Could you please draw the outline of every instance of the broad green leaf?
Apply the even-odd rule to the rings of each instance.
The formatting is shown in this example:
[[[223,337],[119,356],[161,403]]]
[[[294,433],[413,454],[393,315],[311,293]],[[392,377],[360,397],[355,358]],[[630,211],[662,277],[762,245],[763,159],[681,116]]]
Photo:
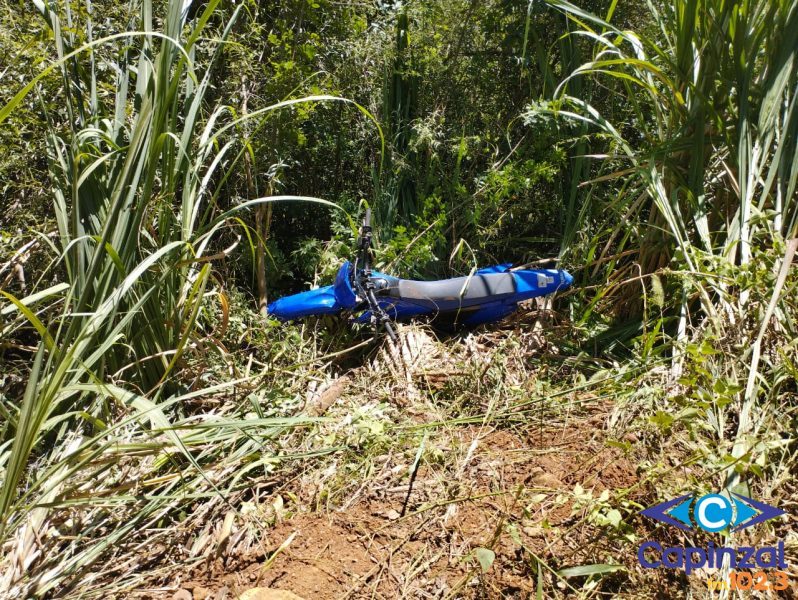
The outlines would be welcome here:
[[[494,551],[486,548],[478,548],[474,550],[474,554],[481,568],[483,573],[486,573],[490,568],[495,560],[496,556]]]

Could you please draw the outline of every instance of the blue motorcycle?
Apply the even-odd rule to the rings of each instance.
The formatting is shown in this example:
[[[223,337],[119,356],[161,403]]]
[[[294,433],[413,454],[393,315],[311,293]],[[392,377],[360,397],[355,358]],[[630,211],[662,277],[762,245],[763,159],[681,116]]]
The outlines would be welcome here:
[[[335,284],[281,298],[269,304],[268,313],[280,320],[286,321],[314,315],[349,313],[358,315],[355,321],[384,326],[392,340],[397,340],[391,322],[424,316],[453,325],[469,327],[498,321],[517,310],[519,302],[564,290],[572,286],[573,278],[566,270],[512,268],[510,263],[481,268],[471,275],[435,281],[421,281],[401,279],[371,270],[372,231],[370,224],[371,211],[367,208],[360,235],[358,256],[353,264],[346,260],[337,272]]]

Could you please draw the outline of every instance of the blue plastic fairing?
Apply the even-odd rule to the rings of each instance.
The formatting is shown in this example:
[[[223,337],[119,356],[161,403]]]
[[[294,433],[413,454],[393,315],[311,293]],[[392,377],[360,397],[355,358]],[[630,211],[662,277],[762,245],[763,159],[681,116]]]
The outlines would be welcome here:
[[[269,314],[282,321],[292,320],[306,316],[322,314],[332,314],[354,307],[356,303],[356,297],[349,282],[350,262],[345,262],[338,271],[334,285],[326,286],[281,298],[269,304],[267,309]]]
[[[571,286],[573,282],[573,278],[570,274],[563,270],[546,269],[548,270],[526,270],[512,271],[516,281],[516,296],[515,301],[519,301],[535,297],[551,294],[566,289]]]
[[[507,272],[512,267],[512,263],[503,263],[501,264],[495,265],[478,269],[474,274],[483,274],[500,273]]]
[[[433,318],[447,314],[457,322],[469,326],[498,321],[516,310],[519,302],[536,297],[548,295],[569,288],[573,282],[572,276],[564,270],[525,270],[510,271],[511,263],[507,263],[479,269],[469,278],[464,277],[436,282],[418,282],[403,280],[377,272],[371,272],[371,280],[375,286],[379,305],[391,319],[402,320],[421,315],[427,315]],[[352,266],[346,261],[338,271],[334,284],[280,299],[268,305],[269,313],[281,320],[290,320],[312,315],[338,313],[344,310],[358,310],[359,300],[352,286]],[[356,320],[362,322],[370,321],[371,313],[365,310]]]
[[[320,314],[331,314],[340,312],[341,307],[336,298],[334,291],[334,286],[330,285],[281,298],[269,304],[267,308],[269,314],[282,321],[291,320],[306,316]]]
[[[355,306],[356,302],[356,295],[351,285],[350,278],[351,265],[349,261],[345,261],[338,271],[335,279],[334,288],[335,297],[342,308],[351,308]]]

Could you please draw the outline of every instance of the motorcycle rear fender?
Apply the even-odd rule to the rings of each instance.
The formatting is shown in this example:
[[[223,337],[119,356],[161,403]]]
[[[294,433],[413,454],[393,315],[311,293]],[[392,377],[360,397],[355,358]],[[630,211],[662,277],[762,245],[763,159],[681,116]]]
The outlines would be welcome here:
[[[513,272],[516,283],[516,292],[512,300],[516,302],[536,297],[547,295],[569,288],[573,282],[573,278],[566,270],[546,269],[544,270],[519,270]]]

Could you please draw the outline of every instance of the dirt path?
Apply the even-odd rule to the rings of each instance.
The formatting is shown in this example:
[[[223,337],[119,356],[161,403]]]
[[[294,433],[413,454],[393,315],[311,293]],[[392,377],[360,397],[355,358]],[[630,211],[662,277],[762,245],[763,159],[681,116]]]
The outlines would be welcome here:
[[[646,598],[683,596],[692,584],[664,571],[642,573],[636,559],[636,542],[651,532],[637,512],[656,497],[656,486],[663,485],[661,459],[654,456],[659,472],[637,466],[651,463],[651,444],[638,439],[643,433],[615,421],[616,403],[585,393],[546,398],[547,383],[538,381],[540,369],[529,360],[537,351],[557,352],[535,333],[469,338],[449,347],[418,335],[403,362],[411,368],[391,371],[392,363],[367,365],[331,382],[325,391],[310,391],[305,409],[331,418],[304,439],[285,441],[310,450],[323,442],[344,449],[322,457],[312,457],[238,498],[236,512],[218,512],[202,532],[188,531],[174,554],[176,563],[135,593],[136,598],[173,598],[183,600],[229,600],[256,586],[287,590],[306,600],[381,598],[520,598],[606,595]],[[602,565],[601,576],[576,575],[566,569]]]
[[[263,545],[247,554],[206,562],[176,576],[172,584],[191,593],[193,598],[234,598],[253,586],[289,590],[308,600],[351,598],[439,598],[454,597],[497,598],[534,596],[537,587],[568,592],[568,580],[556,577],[552,571],[574,565],[624,561],[633,569],[634,555],[620,556],[615,552],[617,540],[607,539],[596,526],[602,512],[588,500],[633,489],[640,480],[633,464],[619,449],[606,445],[606,433],[601,426],[606,415],[595,414],[588,418],[549,430],[488,430],[472,426],[457,429],[450,443],[468,449],[459,464],[425,465],[409,483],[406,466],[386,456],[379,472],[364,478],[365,484],[339,508],[285,515],[267,532]],[[307,488],[305,502],[314,505],[313,490]]]

